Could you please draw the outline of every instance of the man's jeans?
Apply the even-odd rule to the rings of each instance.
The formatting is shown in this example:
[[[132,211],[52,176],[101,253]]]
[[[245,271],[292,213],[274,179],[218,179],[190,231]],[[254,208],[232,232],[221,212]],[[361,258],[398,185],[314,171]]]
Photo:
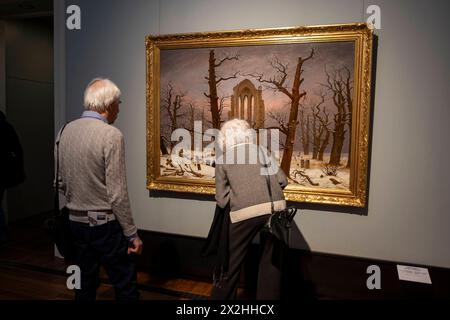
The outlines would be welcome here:
[[[123,234],[120,224],[115,220],[100,226],[91,227],[87,224],[75,222],[70,222],[70,228],[74,239],[75,261],[80,268],[81,272],[81,290],[75,290],[75,300],[95,300],[96,296],[96,291],[100,284],[100,278],[99,276],[100,266],[103,265],[108,275],[109,279],[115,290],[116,299],[121,300],[135,300],[139,299],[139,293],[137,289],[137,280],[135,263],[132,256],[128,255],[128,241]]]

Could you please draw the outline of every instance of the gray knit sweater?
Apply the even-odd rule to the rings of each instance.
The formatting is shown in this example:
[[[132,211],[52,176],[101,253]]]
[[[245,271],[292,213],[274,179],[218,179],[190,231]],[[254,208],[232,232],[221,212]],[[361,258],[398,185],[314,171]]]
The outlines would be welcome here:
[[[62,135],[58,134],[57,138],[60,142],[59,147],[59,159],[60,173],[59,190],[66,196],[67,206],[70,210],[85,211],[112,211],[122,228],[125,236],[129,237],[135,235],[137,231],[131,212],[127,188],[125,165],[125,152],[123,135],[120,130],[98,119],[82,118],[69,123],[65,128]]]
[[[261,174],[261,164],[258,163],[254,164],[217,164],[215,169],[216,197],[217,203],[222,209],[230,202],[230,218],[232,223],[238,222],[263,215],[271,213],[271,202],[267,182],[267,176],[270,180],[272,197],[274,204],[274,210],[281,210],[286,208],[286,203],[282,189],[288,184],[286,176],[282,170],[277,167],[276,174],[266,176]]]

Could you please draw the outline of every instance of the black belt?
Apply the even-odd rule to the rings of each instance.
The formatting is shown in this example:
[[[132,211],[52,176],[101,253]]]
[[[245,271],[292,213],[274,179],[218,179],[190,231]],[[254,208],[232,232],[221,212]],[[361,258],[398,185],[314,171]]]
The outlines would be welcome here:
[[[93,210],[85,211],[73,210],[69,210],[69,214],[74,216],[81,217],[86,217],[88,216],[88,212],[90,212],[103,213],[109,215],[114,213],[110,210]]]

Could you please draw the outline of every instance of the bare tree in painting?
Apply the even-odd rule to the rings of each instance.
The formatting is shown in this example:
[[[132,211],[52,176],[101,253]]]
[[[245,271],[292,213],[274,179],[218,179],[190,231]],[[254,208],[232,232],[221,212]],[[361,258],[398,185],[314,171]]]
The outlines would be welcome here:
[[[301,91],[301,86],[304,81],[302,67],[305,62],[313,58],[315,52],[313,48],[307,58],[298,57],[295,73],[293,79],[292,87],[288,90],[286,80],[288,76],[288,67],[287,63],[283,63],[275,56],[270,62],[271,66],[276,72],[276,74],[270,78],[265,78],[263,74],[254,73],[250,75],[269,88],[275,91],[278,91],[284,94],[289,98],[291,103],[287,127],[287,131],[283,155],[281,163],[281,167],[288,177],[290,174],[290,169],[294,145],[297,125],[298,125],[298,117],[300,100],[306,95],[306,91]]]
[[[277,111],[279,112],[268,112],[268,117],[276,121],[277,122],[277,126],[269,127],[265,129],[278,129],[279,131],[280,132],[286,136],[287,136],[289,129],[288,130],[287,120],[285,114],[286,113],[281,112]],[[280,142],[280,146],[284,151],[285,146],[284,143]]]
[[[220,118],[222,123],[222,115],[224,110],[228,107],[225,103],[230,97],[231,96],[221,96],[219,100],[219,120]]]
[[[329,126],[330,125],[329,118],[329,113],[326,112],[326,108],[324,106],[321,111],[317,113],[317,120],[319,121],[318,132],[318,141],[320,144],[320,146],[318,150],[318,159],[319,161],[323,161],[323,156],[325,151],[329,144],[330,137],[330,133]],[[325,133],[325,136],[322,140],[322,138]]]
[[[265,129],[277,129],[286,136],[290,132],[287,124],[286,113],[279,111],[274,112],[269,112],[268,117],[277,122],[276,126],[268,127]],[[307,182],[313,186],[318,186],[318,183],[314,183],[310,176],[307,175],[304,169],[296,169],[292,171],[292,175],[289,177],[292,182],[296,184],[302,184],[305,182]],[[283,150],[285,149],[285,145],[280,142],[280,145]],[[300,181],[296,178],[300,177]]]
[[[226,108],[230,106],[226,104],[226,101],[231,97],[229,96],[220,96],[218,99],[218,112],[219,126],[225,121],[223,120],[222,116],[225,109]],[[205,114],[203,113],[202,121],[205,121],[209,126],[210,127],[214,128],[214,126],[213,117],[211,120],[207,118],[205,118]]]
[[[310,115],[305,112],[305,108],[304,105],[301,105],[300,110],[300,123],[301,137],[301,141],[303,149],[303,153],[305,156],[309,156],[310,138]]]
[[[352,118],[353,100],[352,96],[353,88],[353,82],[351,79],[351,75],[350,71],[347,67],[343,67],[346,73],[345,78],[343,79],[345,83],[345,96],[348,118],[348,119],[347,123],[349,135],[348,136],[348,155],[347,168],[350,168],[351,160],[350,153],[351,155],[351,130],[352,122],[353,116]]]
[[[218,79],[217,73],[217,69],[221,67],[226,61],[238,60],[239,56],[236,54],[227,54],[222,58],[218,60],[216,59],[214,50],[210,50],[209,55],[209,67],[208,74],[205,78],[208,82],[209,89],[209,93],[203,93],[209,100],[211,116],[212,127],[216,129],[220,129],[221,122],[221,111],[219,103],[218,88],[219,84],[224,81],[237,78],[239,72],[235,72],[233,75],[220,77]]]
[[[186,114],[182,112],[184,105],[184,98],[186,95],[186,93],[179,90],[175,90],[175,89],[172,83],[168,83],[166,88],[163,94],[162,109],[166,111],[168,115],[169,123],[170,134],[175,130],[180,127],[180,119],[184,117]],[[175,142],[170,141],[170,146],[172,150]]]
[[[320,95],[320,101],[316,103],[311,103],[310,108],[312,119],[312,126],[311,130],[312,134],[312,140],[313,152],[312,159],[316,160],[318,159],[319,151],[322,143],[323,137],[324,132],[325,134],[325,129],[321,120],[321,111],[322,111],[321,107],[325,101],[325,94],[321,92]]]
[[[196,108],[194,104],[192,103],[188,103],[187,109],[188,119],[188,123],[185,127],[191,134],[191,150],[194,151],[195,147],[194,143],[195,135],[195,124]]]
[[[340,165],[341,160],[341,156],[347,130],[346,127],[350,121],[351,114],[348,113],[348,110],[346,96],[346,82],[343,77],[341,70],[335,70],[330,73],[325,68],[325,72],[327,79],[327,84],[321,84],[331,92],[334,106],[336,107],[336,113],[334,114],[334,118],[333,141],[329,163],[332,165]]]

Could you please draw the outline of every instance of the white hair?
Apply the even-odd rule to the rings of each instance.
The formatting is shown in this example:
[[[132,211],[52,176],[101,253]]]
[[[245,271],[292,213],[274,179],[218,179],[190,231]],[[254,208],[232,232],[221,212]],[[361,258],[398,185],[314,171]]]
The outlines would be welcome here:
[[[226,122],[223,125],[220,132],[220,137],[219,141],[222,146],[226,146],[228,147],[243,143],[251,143],[255,141],[255,137],[254,132],[247,121],[239,119],[234,119]]]
[[[110,80],[101,78],[94,78],[88,85],[84,93],[84,107],[88,110],[95,111],[99,113],[106,112],[111,105],[120,98],[121,92],[117,86]]]

